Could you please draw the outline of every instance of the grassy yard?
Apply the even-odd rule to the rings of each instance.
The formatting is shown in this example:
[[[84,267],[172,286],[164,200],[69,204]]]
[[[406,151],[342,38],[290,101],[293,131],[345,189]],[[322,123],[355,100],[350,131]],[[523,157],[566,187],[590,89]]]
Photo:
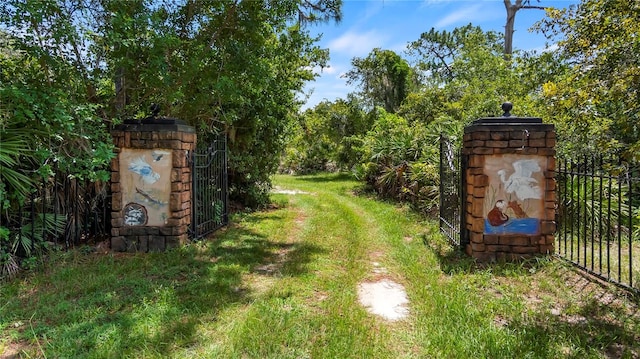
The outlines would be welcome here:
[[[7,283],[0,288],[0,357],[95,358],[517,358],[640,358],[640,314],[637,309],[637,299],[624,297],[624,293],[588,280],[558,260],[480,267],[447,244],[438,232],[437,222],[418,218],[410,210],[353,193],[358,183],[338,174],[299,177],[277,176],[274,185],[292,192],[273,195],[274,207],[258,213],[236,215],[231,225],[208,240],[165,253],[143,254],[98,254],[88,250],[54,253],[43,268]],[[369,313],[357,301],[357,284],[385,278],[403,284],[410,300],[408,318],[393,323]]]

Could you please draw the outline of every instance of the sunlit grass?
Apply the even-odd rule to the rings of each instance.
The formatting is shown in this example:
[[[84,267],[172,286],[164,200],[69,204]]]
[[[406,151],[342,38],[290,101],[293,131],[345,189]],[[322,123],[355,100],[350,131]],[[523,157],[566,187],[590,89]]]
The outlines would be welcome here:
[[[5,284],[0,288],[0,356],[23,352],[25,357],[160,358],[485,358],[633,357],[639,354],[640,321],[631,299],[614,295],[580,276],[569,266],[552,259],[480,267],[440,237],[436,222],[418,217],[407,208],[357,194],[358,183],[343,175],[279,176],[274,179],[278,187],[306,193],[273,195],[274,208],[261,212],[235,215],[230,226],[210,239],[165,253],[125,255],[119,254],[98,255],[83,251],[53,254],[45,268]],[[367,312],[357,301],[357,283],[387,278],[404,285],[410,301],[408,318],[392,323]],[[382,273],[373,271],[375,266],[387,270]]]
[[[640,241],[635,240],[631,243],[627,240],[622,240],[602,241],[597,238],[593,240],[576,237],[564,234],[556,238],[556,246],[558,254],[567,260],[579,265],[605,278],[636,289],[640,291]]]

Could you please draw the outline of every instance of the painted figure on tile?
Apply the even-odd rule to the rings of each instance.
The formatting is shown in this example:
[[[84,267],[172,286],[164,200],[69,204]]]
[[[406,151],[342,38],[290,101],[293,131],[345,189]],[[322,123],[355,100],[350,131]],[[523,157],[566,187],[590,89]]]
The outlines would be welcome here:
[[[506,170],[502,169],[497,172],[506,192],[510,194],[514,193],[518,199],[522,200],[531,199],[542,199],[542,191],[536,179],[532,177],[533,174],[542,171],[537,161],[532,159],[525,159],[523,160],[514,161],[512,165],[514,172],[506,179]]]
[[[497,200],[493,208],[489,212],[487,215],[487,219],[490,225],[495,226],[499,226],[505,224],[509,220],[509,216],[504,213],[507,207],[506,201],[502,200]]]
[[[133,172],[139,175],[141,181],[148,184],[152,184],[156,182],[160,179],[160,175],[154,171],[150,164],[142,157],[138,157],[129,163],[128,170]]]

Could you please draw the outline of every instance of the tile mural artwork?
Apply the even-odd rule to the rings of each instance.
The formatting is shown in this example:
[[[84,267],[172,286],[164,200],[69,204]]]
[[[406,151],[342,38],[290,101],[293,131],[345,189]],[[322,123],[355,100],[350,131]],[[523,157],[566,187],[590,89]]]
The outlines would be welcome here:
[[[164,226],[169,216],[169,200],[171,192],[172,150],[166,149],[138,149],[124,148],[119,156],[120,180],[124,206],[123,214],[125,226]]]
[[[496,155],[485,158],[484,174],[488,176],[489,184],[486,191],[484,201],[485,234],[510,234],[537,235],[540,231],[540,220],[544,214],[544,204],[545,182],[544,173],[546,169],[547,158],[543,156],[503,154],[505,155]]]

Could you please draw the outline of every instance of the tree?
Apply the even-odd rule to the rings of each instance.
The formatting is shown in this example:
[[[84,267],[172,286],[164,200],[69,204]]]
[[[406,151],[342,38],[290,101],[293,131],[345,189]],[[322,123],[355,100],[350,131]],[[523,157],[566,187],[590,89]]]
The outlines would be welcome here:
[[[451,31],[443,30],[438,32],[433,27],[427,32],[422,33],[419,39],[410,43],[408,47],[408,52],[415,60],[417,69],[420,71],[422,82],[437,83],[442,84],[450,81],[460,74],[455,72],[452,66],[453,62],[460,59],[463,55],[464,51],[468,51],[472,46],[481,47],[493,53],[500,51],[501,47],[498,34],[494,32],[484,32],[480,27],[469,24],[465,26],[456,28]]]
[[[552,40],[557,35],[559,51],[568,65],[568,69],[555,79],[545,84],[543,95],[551,116],[556,119],[557,126],[563,129],[561,138],[568,147],[566,153],[580,154],[586,152],[602,153],[607,151],[624,150],[629,156],[640,158],[640,50],[640,3],[632,1],[585,0],[577,7],[549,12],[550,16],[541,26]]]
[[[321,22],[325,22],[333,20],[337,22],[340,22],[342,18],[341,6],[343,2],[332,0],[318,0],[314,1],[306,0],[302,0],[299,6],[298,14],[299,13],[298,19],[301,24]]]
[[[392,113],[396,111],[413,86],[413,73],[411,68],[407,62],[394,52],[390,50],[383,50],[376,48],[365,58],[357,58],[352,59],[352,68],[346,75],[348,84],[358,84],[361,89],[361,94],[370,104],[371,108],[378,106],[384,107],[386,111]]]

